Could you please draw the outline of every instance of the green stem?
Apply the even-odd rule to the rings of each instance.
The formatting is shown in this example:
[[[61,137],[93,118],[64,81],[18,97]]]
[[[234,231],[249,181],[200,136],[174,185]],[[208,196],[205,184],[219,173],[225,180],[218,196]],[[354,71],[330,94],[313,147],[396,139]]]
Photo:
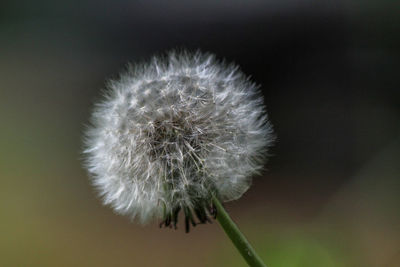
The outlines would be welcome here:
[[[241,254],[250,267],[255,267],[267,267],[266,266],[242,233],[230,217],[218,199],[213,195],[213,202],[217,210],[217,219],[220,224],[224,230],[235,246]]]

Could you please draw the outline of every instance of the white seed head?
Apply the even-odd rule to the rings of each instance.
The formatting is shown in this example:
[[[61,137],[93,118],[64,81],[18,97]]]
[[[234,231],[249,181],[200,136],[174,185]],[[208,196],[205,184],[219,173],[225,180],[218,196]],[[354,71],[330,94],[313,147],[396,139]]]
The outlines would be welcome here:
[[[112,80],[108,84],[104,99],[96,105],[91,120],[91,124],[86,131],[85,146],[86,166],[90,174],[93,184],[97,187],[105,202],[113,207],[116,212],[138,218],[143,224],[154,218],[163,218],[167,227],[171,221],[175,224],[180,210],[184,211],[187,219],[192,220],[192,213],[197,215],[200,221],[208,220],[207,214],[212,213],[211,195],[215,195],[222,201],[238,199],[251,185],[251,176],[262,169],[267,150],[273,141],[272,128],[268,120],[258,88],[234,65],[227,65],[218,61],[210,54],[177,52],[171,52],[163,57],[154,57],[150,63],[131,66],[116,80]]]

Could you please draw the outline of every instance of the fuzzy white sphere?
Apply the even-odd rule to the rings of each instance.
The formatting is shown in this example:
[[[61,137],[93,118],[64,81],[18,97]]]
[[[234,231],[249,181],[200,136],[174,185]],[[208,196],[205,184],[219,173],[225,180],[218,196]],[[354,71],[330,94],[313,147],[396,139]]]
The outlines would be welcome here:
[[[91,176],[93,184],[97,187],[106,204],[110,204],[116,212],[138,218],[143,224],[154,218],[162,218],[166,225],[176,222],[179,211],[183,210],[187,219],[192,221],[195,213],[201,223],[208,219],[207,214],[212,213],[211,195],[215,195],[222,201],[238,199],[251,185],[251,176],[262,169],[267,150],[273,141],[272,128],[267,118],[262,99],[255,84],[250,81],[235,65],[227,65],[216,60],[213,55],[198,52],[194,54],[169,52],[165,57],[153,58],[150,63],[132,66],[116,80],[109,81],[102,103],[97,104],[92,116],[91,123],[86,132],[85,145],[86,166]]]

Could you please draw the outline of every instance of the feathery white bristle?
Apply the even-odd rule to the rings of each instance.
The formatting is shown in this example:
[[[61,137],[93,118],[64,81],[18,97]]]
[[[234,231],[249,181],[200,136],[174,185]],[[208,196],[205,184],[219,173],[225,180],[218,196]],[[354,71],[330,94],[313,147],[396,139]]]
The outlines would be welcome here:
[[[272,128],[267,119],[262,100],[257,88],[235,65],[226,65],[217,61],[213,55],[198,52],[194,54],[169,52],[165,58],[153,58],[149,64],[133,65],[116,80],[110,81],[103,101],[96,105],[92,116],[91,125],[86,131],[85,146],[86,166],[91,176],[93,183],[98,189],[106,204],[110,204],[118,213],[136,217],[144,224],[154,218],[160,218],[178,208],[191,208],[203,201],[209,201],[211,190],[223,201],[238,199],[249,187],[251,182],[251,176],[262,169],[267,149],[273,143]]]

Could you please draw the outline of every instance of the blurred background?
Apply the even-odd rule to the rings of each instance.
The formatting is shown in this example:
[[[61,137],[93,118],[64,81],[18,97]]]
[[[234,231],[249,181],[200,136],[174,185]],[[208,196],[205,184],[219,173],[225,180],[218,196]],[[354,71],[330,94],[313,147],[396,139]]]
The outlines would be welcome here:
[[[261,86],[270,117],[278,138],[263,176],[254,178],[253,186],[240,200],[226,204],[227,209],[269,267],[300,266],[400,266],[400,60],[400,19],[398,2],[387,0],[321,1],[313,0],[227,1],[109,1],[1,1],[0,9],[0,266],[246,266],[244,262],[217,223],[198,226],[186,235],[182,226],[177,230],[159,229],[156,223],[143,227],[115,214],[110,208],[102,206],[81,165],[82,132],[94,103],[107,78],[115,77],[129,62],[148,60],[153,54],[174,48],[199,49],[217,54],[221,58],[235,62]]]

